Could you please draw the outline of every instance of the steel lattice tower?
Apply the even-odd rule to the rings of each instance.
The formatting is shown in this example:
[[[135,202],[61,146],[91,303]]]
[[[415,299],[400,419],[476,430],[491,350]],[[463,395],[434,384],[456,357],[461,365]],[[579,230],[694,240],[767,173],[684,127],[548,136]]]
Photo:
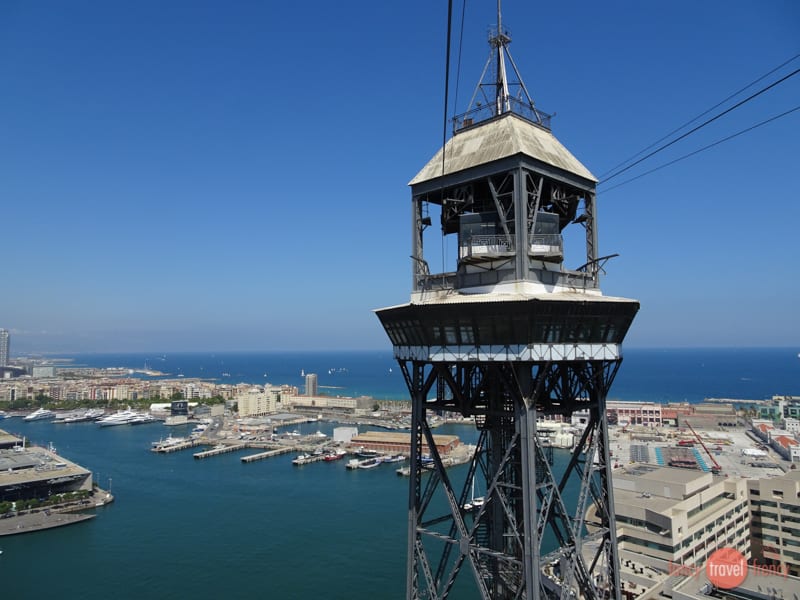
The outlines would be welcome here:
[[[598,256],[595,178],[550,132],[549,116],[535,108],[521,80],[511,85],[505,67],[510,36],[500,25],[490,39],[491,53],[484,74],[494,65],[493,84],[480,83],[469,112],[456,118],[453,136],[410,183],[412,194],[412,295],[408,304],[377,310],[406,380],[413,405],[409,500],[407,598],[445,598],[471,587],[482,598],[620,598],[620,587],[605,401],[621,361],[621,343],[640,305],[635,300],[603,296],[598,280],[607,256]],[[437,450],[427,416],[430,411],[453,411],[472,418],[479,432],[477,449],[463,479],[453,480]],[[551,470],[551,449],[537,434],[537,419],[571,415],[584,410],[586,424],[563,474]],[[431,274],[424,252],[425,233],[437,215],[441,225],[442,248],[456,248],[454,269]],[[578,233],[583,265],[573,269],[565,267],[565,240],[576,241],[565,229]],[[471,501],[475,482],[485,494],[481,502]],[[486,102],[475,101],[479,91]],[[512,97],[513,86],[522,91]]]

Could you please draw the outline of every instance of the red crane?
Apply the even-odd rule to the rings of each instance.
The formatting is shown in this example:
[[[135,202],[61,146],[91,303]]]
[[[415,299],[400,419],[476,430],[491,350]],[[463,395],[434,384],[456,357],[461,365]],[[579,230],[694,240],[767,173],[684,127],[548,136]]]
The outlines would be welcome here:
[[[684,421],[686,425],[695,437],[706,453],[713,464],[711,471],[714,474],[719,474],[722,470],[721,466],[717,462],[714,458],[712,454],[706,446],[699,435],[692,427],[688,422],[689,421]]]

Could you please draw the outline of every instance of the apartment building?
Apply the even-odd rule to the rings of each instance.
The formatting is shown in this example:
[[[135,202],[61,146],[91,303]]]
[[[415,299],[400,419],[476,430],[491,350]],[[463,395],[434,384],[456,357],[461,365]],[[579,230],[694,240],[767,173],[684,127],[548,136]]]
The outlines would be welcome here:
[[[639,464],[615,472],[613,477],[614,499],[620,556],[631,555],[649,557],[647,563],[664,572],[673,572],[676,566],[688,567],[704,565],[707,557],[719,548],[728,547],[737,549],[745,556],[750,557],[750,540],[747,480],[721,477],[697,470]]]
[[[794,576],[800,576],[800,470],[792,470],[779,477],[749,480],[747,484],[752,518],[751,522],[752,554],[754,559],[763,564],[779,565],[784,572]]]
[[[267,386],[263,388],[257,386],[244,390],[240,390],[238,394],[234,398],[237,403],[239,416],[243,418],[248,417],[262,416],[276,412],[279,408],[280,394],[280,387],[275,387]]]

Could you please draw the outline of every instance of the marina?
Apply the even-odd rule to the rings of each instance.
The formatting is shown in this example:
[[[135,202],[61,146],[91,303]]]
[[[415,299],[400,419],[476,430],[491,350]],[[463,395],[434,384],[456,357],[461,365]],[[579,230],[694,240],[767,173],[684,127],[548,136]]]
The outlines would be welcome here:
[[[93,600],[106,596],[108,588],[124,587],[124,598],[148,597],[154,585],[168,595],[208,597],[210,589],[216,594],[224,592],[214,583],[235,576],[237,584],[254,589],[270,578],[270,594],[277,597],[316,597],[320,578],[331,579],[330,595],[350,598],[403,598],[408,463],[394,463],[370,469],[345,469],[355,453],[326,466],[324,460],[301,467],[291,464],[298,454],[312,454],[317,446],[330,445],[336,423],[306,418],[280,430],[291,434],[279,441],[287,448],[267,448],[269,433],[237,432],[237,440],[252,446],[252,451],[217,455],[212,460],[195,460],[192,451],[203,442],[189,439],[196,422],[166,428],[162,423],[101,429],[92,422],[57,424],[52,420],[23,421],[31,411],[9,411],[2,427],[45,445],[52,441],[62,454],[92,470],[95,481],[110,489],[110,479],[119,502],[97,512],[95,519],[33,535],[14,535],[3,539],[0,569],[22,573],[33,556],[66,555],[79,548],[85,560],[66,566],[57,562],[49,567],[64,583],[60,592]],[[719,444],[721,455],[714,455],[724,473],[732,476],[768,476],[782,471],[770,466],[783,463],[769,449],[757,449],[755,439],[731,435],[725,444],[721,435],[697,431],[713,454]],[[626,465],[647,448],[650,460],[655,461],[655,447],[675,445],[691,432],[662,428],[611,426],[612,451],[617,465]],[[641,368],[643,354],[631,350],[621,373],[666,389],[656,378],[674,367],[670,357],[679,353],[660,353],[651,370]],[[210,567],[197,578],[171,577],[162,570],[177,559],[189,569],[199,548],[208,546],[209,536],[225,551],[215,553]],[[20,597],[43,596],[50,588],[29,578],[4,578],[4,591]],[[721,365],[707,385],[716,389],[725,388],[732,357],[724,352],[703,354],[702,362]],[[475,427],[471,421],[442,425],[436,433],[459,436],[463,449],[475,443]],[[352,539],[370,539],[369,550],[373,565],[368,580],[362,576],[362,559],[352,554]],[[793,378],[770,378],[769,387],[752,390],[752,397],[762,397],[775,388],[790,389]],[[563,469],[569,452],[554,447],[554,472]],[[137,564],[154,575],[146,580],[135,572],[117,567],[121,563]],[[467,465],[452,465],[448,472],[455,481],[464,481]],[[216,444],[211,425],[204,432],[209,450]],[[253,360],[253,372],[263,375],[263,361]],[[341,566],[327,569],[331,556],[341,557]],[[261,540],[281,540],[280,552]],[[154,450],[153,442],[168,442],[162,452]],[[386,582],[396,584],[397,593],[386,593]],[[474,492],[477,499],[486,491],[480,483]],[[264,513],[264,518],[253,518],[254,509]],[[743,443],[748,453],[743,455],[738,448]],[[473,504],[469,491],[464,502]],[[256,440],[238,440],[239,434]],[[359,371],[351,361],[351,373]],[[361,434],[369,428],[357,425]],[[688,353],[698,363],[697,353]]]

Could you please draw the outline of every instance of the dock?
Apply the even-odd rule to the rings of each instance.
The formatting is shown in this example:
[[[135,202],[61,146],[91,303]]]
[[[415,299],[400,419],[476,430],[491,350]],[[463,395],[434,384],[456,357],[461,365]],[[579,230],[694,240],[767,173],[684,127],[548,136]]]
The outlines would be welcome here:
[[[240,450],[246,448],[246,444],[229,444],[231,445],[218,446],[206,451],[200,452],[194,454],[194,459],[202,459],[207,458]]]
[[[248,463],[257,461],[288,453],[294,452],[297,450],[292,447],[281,447],[283,448],[274,449],[255,454],[242,457],[241,460],[244,463]]]
[[[14,535],[69,525],[92,519],[97,515],[80,513],[78,514],[64,513],[52,511],[40,511],[40,512],[16,516],[0,520],[0,536]]]
[[[156,446],[152,448],[152,451],[158,453],[169,453],[195,447],[204,443],[196,439],[191,439],[180,443],[168,444],[161,446]]]
[[[295,465],[300,466],[316,462],[323,461],[326,455],[322,454],[316,454],[314,455],[305,455],[299,456],[291,462]]]

